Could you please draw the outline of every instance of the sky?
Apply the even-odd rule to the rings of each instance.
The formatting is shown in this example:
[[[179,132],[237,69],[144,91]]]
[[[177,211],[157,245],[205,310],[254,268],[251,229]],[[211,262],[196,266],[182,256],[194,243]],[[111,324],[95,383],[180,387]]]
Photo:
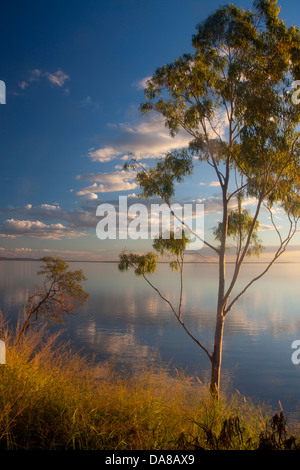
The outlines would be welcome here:
[[[198,24],[225,2],[194,0],[67,0],[19,1],[13,0],[2,5],[0,30],[1,48],[0,79],[6,84],[6,103],[0,105],[0,154],[1,158],[0,189],[0,256],[38,258],[49,255],[75,260],[115,260],[124,248],[140,251],[149,248],[152,240],[100,240],[95,230],[99,221],[96,212],[98,205],[118,201],[119,196],[127,196],[130,204],[139,203],[139,190],[132,172],[122,170],[129,153],[144,157],[144,163],[151,167],[157,158],[174,148],[186,146],[189,140],[187,135],[180,133],[175,140],[170,137],[161,119],[142,116],[138,107],[144,100],[143,86],[159,66],[172,62],[183,53],[192,52],[191,40]],[[205,233],[210,241],[211,230],[220,215],[220,195],[214,173],[203,164],[193,178],[176,187],[177,201],[195,201],[204,205],[204,219]],[[299,24],[300,15],[294,0],[286,0],[282,3],[280,17],[289,24]],[[276,245],[277,239],[268,219],[262,219],[261,237],[267,247]],[[300,236],[297,232],[286,260],[299,260]],[[235,0],[234,4],[245,9],[252,8],[252,0]],[[285,229],[282,213],[276,213],[277,223]],[[208,259],[209,255],[203,247],[203,258]],[[249,209],[254,201],[248,200]]]

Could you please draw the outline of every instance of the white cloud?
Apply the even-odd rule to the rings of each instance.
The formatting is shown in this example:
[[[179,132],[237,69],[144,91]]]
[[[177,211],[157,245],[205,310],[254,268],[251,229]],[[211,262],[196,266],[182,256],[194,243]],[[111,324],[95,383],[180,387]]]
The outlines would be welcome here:
[[[50,82],[53,86],[63,87],[66,81],[70,79],[68,75],[60,69],[53,73],[48,72],[44,72],[38,69],[34,69],[29,72],[27,79],[22,81],[18,84],[21,89],[24,90],[31,84],[39,81],[43,78]],[[65,92],[68,93],[70,89],[65,89]]]
[[[205,215],[212,214],[221,214],[223,209],[223,205],[221,197],[213,195],[214,196],[210,196],[202,198],[199,198],[195,201],[200,204],[204,204],[205,211]],[[248,197],[250,198],[245,198],[243,201],[243,207],[247,207],[251,206],[255,207],[258,201],[254,198],[252,198]],[[233,210],[237,208],[238,204],[235,198],[232,198],[229,203],[229,208]]]
[[[180,131],[175,138],[171,137],[161,118],[147,118],[136,124],[121,123],[117,125],[115,136],[111,140],[101,147],[97,149],[90,149],[88,155],[93,161],[104,162],[108,162],[117,158],[126,159],[128,154],[133,154],[135,158],[155,158],[164,156],[164,154],[174,149],[186,147],[191,139],[191,137],[186,131]]]
[[[24,80],[19,83],[19,87],[24,90],[24,89],[28,87],[30,83],[34,82],[39,80],[42,74],[41,70],[37,69],[34,69],[30,71],[29,74],[27,81]]]
[[[119,170],[121,171],[109,172],[91,173],[78,176],[78,178],[83,180],[86,181],[92,181],[96,182],[112,184],[113,183],[118,183],[122,181],[128,181],[134,179],[136,176],[136,172],[132,170]]]
[[[225,109],[220,109],[216,111],[214,120],[210,122],[207,119],[206,122],[207,130],[209,137],[213,139],[217,139],[221,138],[222,140],[226,140],[226,134],[228,131],[229,122],[228,119],[227,114]]]
[[[71,238],[83,236],[84,233],[65,226],[61,223],[49,224],[48,225],[40,221],[20,220],[11,219],[7,219],[0,227],[0,236],[6,238],[4,237],[15,238],[21,236],[27,236],[35,238],[50,239],[59,239],[63,237]]]
[[[47,210],[55,210],[59,209],[59,206],[57,205],[46,204],[42,204],[40,207]],[[31,207],[29,208],[32,208],[32,206],[30,205]]]
[[[93,160],[91,161],[102,162],[108,162],[116,158],[119,154],[118,150],[117,150],[112,147],[105,147],[95,150],[94,148],[90,149],[88,156]]]
[[[132,84],[132,86],[136,88],[138,90],[143,90],[145,89],[147,85],[147,81],[151,79],[152,78],[150,75],[139,80],[134,81]]]
[[[77,203],[82,207],[79,209],[67,211],[57,205],[51,204],[43,204],[38,206],[34,206],[27,204],[22,207],[16,207],[0,208],[0,215],[5,222],[0,223],[0,233],[3,236],[14,235],[14,231],[8,229],[22,229],[30,228],[33,230],[40,228],[46,228],[50,225],[50,230],[55,229],[59,229],[61,233],[67,233],[68,229],[72,234],[72,231],[78,231],[78,236],[81,236],[83,230],[94,228],[97,223],[94,207],[97,200],[97,195],[91,192]],[[37,221],[45,225],[45,227],[31,224]],[[59,222],[65,229],[61,227],[54,227]],[[8,225],[7,220],[14,220]],[[25,221],[29,222],[26,224],[20,224]]]
[[[126,191],[131,190],[137,188],[137,184],[135,183],[131,183],[123,181],[123,182],[105,184],[101,184],[97,185],[95,182],[93,185],[86,187],[76,193],[80,196],[89,194],[91,192],[98,192],[102,193],[113,192]]]
[[[77,251],[69,250],[57,249],[53,248],[51,249],[47,248],[37,249],[27,248],[23,247],[19,248],[8,248],[0,247],[0,255],[9,258],[16,258],[23,257],[21,258],[39,259],[45,256],[59,256],[66,260],[72,260],[76,259],[81,260],[93,260],[98,257],[105,250],[102,248],[94,249],[90,251],[88,250],[75,250]]]
[[[96,194],[92,192],[87,194],[86,194],[84,198],[85,201],[91,201],[98,200],[98,198],[97,194]]]
[[[267,224],[261,224],[260,222],[259,226],[259,230],[260,232],[269,231],[271,230],[272,231],[274,230],[274,226],[270,224],[269,225]],[[278,231],[279,230],[283,228],[280,226],[277,227]]]
[[[78,179],[81,179],[85,181],[95,182],[91,185],[86,187],[77,192],[78,196],[86,195],[90,193],[96,193],[100,192],[102,193],[118,191],[123,191],[132,190],[137,188],[137,184],[133,181],[136,175],[134,171],[124,171],[109,172],[105,173],[92,173],[78,176]],[[99,185],[96,183],[100,183]]]
[[[58,72],[53,73],[45,72],[45,75],[50,82],[52,84],[56,86],[62,87],[64,85],[65,81],[70,79],[70,77],[65,73],[61,70],[56,71]]]

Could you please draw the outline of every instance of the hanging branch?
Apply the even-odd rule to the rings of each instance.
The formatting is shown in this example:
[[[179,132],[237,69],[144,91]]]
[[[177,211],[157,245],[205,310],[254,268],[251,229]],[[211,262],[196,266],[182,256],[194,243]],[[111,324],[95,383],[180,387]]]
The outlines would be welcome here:
[[[211,361],[212,360],[212,356],[209,352],[199,340],[194,336],[181,319],[180,311],[178,315],[177,313],[170,301],[164,297],[158,289],[151,283],[143,273],[143,277],[146,281],[158,294],[170,307],[173,313],[180,324],[184,329],[186,332],[193,340],[206,354],[210,360]],[[181,297],[182,295],[182,290],[181,292]],[[180,305],[181,303],[181,298],[180,300]]]
[[[266,208],[269,210],[271,216],[271,220],[275,230],[278,235],[280,242],[279,246],[277,250],[272,259],[264,270],[258,275],[249,282],[244,288],[231,302],[228,306],[225,311],[225,317],[229,313],[233,306],[242,295],[248,290],[250,286],[266,274],[275,262],[286,250],[288,245],[294,236],[297,230],[297,220],[292,220],[290,216],[289,217],[290,227],[287,235],[285,239],[283,239],[279,231],[274,222],[273,216],[269,207]]]

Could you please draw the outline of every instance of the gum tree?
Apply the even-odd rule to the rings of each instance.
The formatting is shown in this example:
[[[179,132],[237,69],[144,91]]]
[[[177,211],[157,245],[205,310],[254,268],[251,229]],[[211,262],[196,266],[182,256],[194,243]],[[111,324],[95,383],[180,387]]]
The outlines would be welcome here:
[[[224,321],[238,300],[254,282],[261,278],[284,252],[295,233],[300,212],[299,184],[300,180],[299,157],[299,132],[300,106],[295,106],[291,99],[292,84],[300,77],[300,30],[292,25],[289,29],[279,17],[278,0],[255,0],[253,11],[245,11],[230,4],[218,9],[197,27],[197,31],[191,40],[195,53],[182,55],[175,62],[158,68],[147,84],[145,91],[146,101],[140,106],[143,113],[157,113],[164,118],[165,124],[173,137],[183,128],[191,137],[188,148],[168,154],[164,159],[158,159],[156,166],[148,170],[142,167],[142,162],[132,160],[129,166],[136,169],[142,197],[160,197],[169,205],[175,193],[175,183],[179,183],[187,176],[192,174],[197,164],[206,164],[213,168],[219,184],[222,209],[221,220],[214,229],[215,244],[204,242],[218,257],[218,284],[214,346],[212,352],[183,324],[180,299],[180,311],[171,308],[188,333],[207,355],[211,363],[211,377],[210,388],[213,393],[219,394]],[[278,239],[278,247],[266,267],[237,294],[233,294],[242,266],[247,256],[259,255],[263,248],[258,236],[261,209],[266,209]],[[132,267],[150,283],[149,276],[156,268],[156,260],[160,250],[144,255],[121,254],[119,268],[124,271]],[[280,207],[285,214],[289,229],[282,234],[275,222],[274,209]],[[226,271],[227,251],[233,244],[235,260],[233,273],[230,279]],[[251,212],[244,207],[248,197],[255,201],[255,209]],[[185,247],[182,243],[180,255],[182,264]],[[168,302],[156,287],[152,285],[162,298]],[[172,239],[167,250],[172,253]]]
[[[88,300],[88,295],[82,288],[81,282],[86,280],[82,270],[70,271],[67,263],[60,258],[43,257],[41,268],[37,275],[44,275],[44,280],[42,286],[37,287],[35,291],[29,295],[26,305],[24,306],[25,314],[25,320],[17,339],[17,345],[22,336],[30,326],[37,322],[41,317],[46,323],[57,324],[63,322],[65,316],[73,314],[75,310],[83,305]]]

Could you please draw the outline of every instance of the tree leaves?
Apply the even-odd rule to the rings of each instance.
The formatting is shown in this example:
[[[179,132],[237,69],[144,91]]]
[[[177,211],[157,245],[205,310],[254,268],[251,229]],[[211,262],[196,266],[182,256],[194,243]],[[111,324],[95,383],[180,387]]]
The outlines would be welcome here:
[[[174,184],[176,183],[182,182],[185,176],[192,174],[193,168],[193,158],[191,154],[186,148],[180,151],[175,151],[167,153],[163,159],[158,159],[155,168],[151,168],[147,170],[141,166],[133,158],[131,162],[124,165],[125,169],[130,167],[135,169],[142,168],[141,170],[137,172],[136,179],[142,191],[139,197],[149,198],[155,196],[157,196],[163,199],[169,204],[171,199],[174,195]]]
[[[247,252],[248,256],[254,255],[258,256],[263,250],[263,247],[257,233],[259,229],[259,222],[256,220],[253,228],[253,219],[250,214],[250,211],[246,209],[242,210],[240,208],[235,210],[230,210],[228,214],[228,225],[227,234],[228,238],[234,241],[235,245],[239,251],[242,251],[243,245],[247,239],[251,230],[250,244]],[[220,241],[221,239],[223,228],[223,223],[219,222],[215,228],[213,232],[215,236],[215,239]]]
[[[133,268],[136,275],[140,277],[146,274],[150,274],[154,273],[157,267],[157,259],[156,255],[152,252],[147,253],[142,255],[130,253],[127,254],[124,250],[119,256],[120,260],[118,266],[119,270],[122,272],[128,271],[129,268]]]
[[[45,322],[52,324],[62,323],[65,316],[74,313],[75,309],[82,306],[88,300],[88,293],[84,291],[80,283],[86,280],[82,270],[68,271],[68,264],[59,257],[55,258],[51,257],[45,257],[41,259],[42,265],[38,275],[43,275],[45,278],[43,285],[37,288],[33,294],[29,295],[27,303],[25,307],[26,318],[18,336],[17,343],[28,328],[42,317]]]
[[[187,160],[186,155],[197,156],[200,162],[207,162],[214,170],[220,185],[222,206],[221,219],[213,233],[220,244],[219,250],[204,241],[218,255],[219,267],[217,310],[214,351],[212,355],[198,342],[199,346],[207,352],[212,364],[211,390],[219,390],[224,319],[236,302],[252,284],[262,277],[285,250],[295,233],[300,214],[300,132],[300,106],[293,103],[289,89],[300,76],[300,30],[294,26],[287,28],[284,21],[280,20],[277,0],[254,0],[254,11],[247,11],[230,4],[218,9],[199,25],[192,41],[194,54],[184,54],[172,63],[158,68],[148,82],[145,91],[145,102],[140,106],[143,113],[155,112],[162,116],[172,137],[184,129],[191,137],[189,147],[181,152],[180,159],[174,153],[156,161],[156,166],[138,173],[137,180],[142,190],[141,197],[159,196],[169,204],[175,192],[175,184],[193,172],[192,160]],[[279,247],[265,269],[253,279],[229,302],[246,255],[260,254],[263,249],[258,235],[260,210],[264,204],[270,212],[271,222],[279,239]],[[170,267],[173,271],[179,268],[182,277],[183,246],[177,246],[175,238],[168,241],[159,238],[154,244],[158,251],[172,255]],[[151,273],[154,265],[140,254],[138,258],[128,257],[123,260],[122,268],[135,267],[137,274]],[[287,236],[281,236],[272,216],[272,206],[280,205],[287,215]],[[232,277],[227,285],[226,272],[226,252],[231,243],[235,244],[236,254]],[[255,202],[253,213],[243,208],[244,196],[252,198]],[[167,299],[145,278],[148,282],[170,306],[184,328],[181,318],[181,300],[178,316]],[[232,210],[230,204],[237,200],[237,209]],[[220,114],[224,118],[220,126]],[[180,297],[182,300],[182,279]]]
[[[128,253],[124,250],[119,256],[120,260],[118,266],[119,270],[122,272],[128,271],[129,268],[133,268],[135,273],[139,277],[148,274],[152,274],[156,271],[159,255],[171,259],[170,264],[171,271],[177,271],[182,268],[184,252],[188,243],[190,242],[190,238],[186,234],[184,230],[179,229],[176,232],[171,230],[168,238],[164,238],[163,235],[159,235],[153,242],[152,246],[157,253],[149,252],[145,254],[140,254]]]

